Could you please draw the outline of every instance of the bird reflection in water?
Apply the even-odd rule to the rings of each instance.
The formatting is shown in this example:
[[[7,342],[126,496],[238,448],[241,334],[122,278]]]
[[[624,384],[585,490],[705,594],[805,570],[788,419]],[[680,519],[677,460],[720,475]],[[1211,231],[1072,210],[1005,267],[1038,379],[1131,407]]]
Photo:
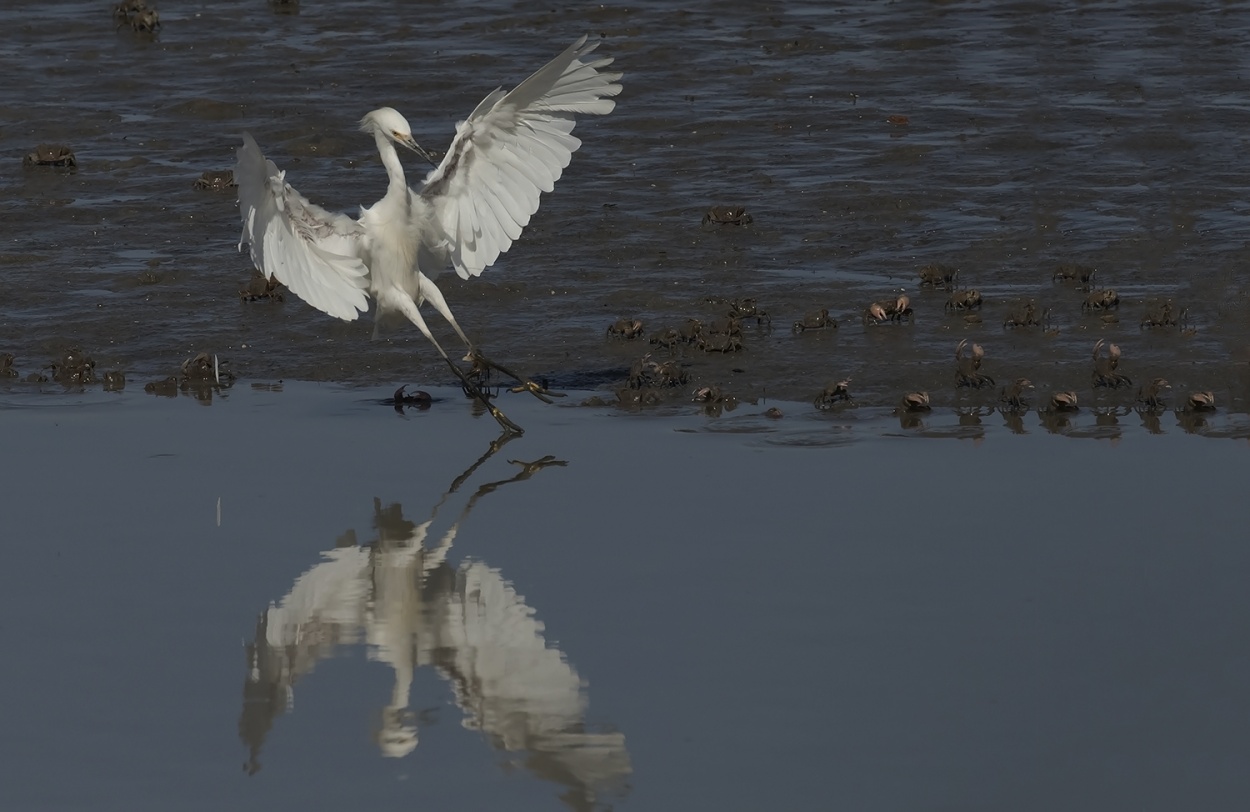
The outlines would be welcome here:
[[[416,669],[429,666],[450,684],[466,728],[480,730],[494,749],[525,753],[524,765],[537,776],[569,788],[561,797],[572,809],[592,809],[601,795],[623,793],[632,768],[622,733],[587,730],[584,683],[559,650],[546,644],[543,624],[499,571],[475,560],[452,565],[446,558],[461,525],[481,498],[504,485],[528,479],[543,468],[567,464],[548,456],[526,464],[513,477],[480,485],[442,537],[428,535],[440,509],[479,468],[511,438],[505,435],[453,482],[421,525],[404,518],[401,506],[374,500],[374,541],[358,544],[353,530],[340,537],[334,549],[321,553],[324,560],[299,577],[285,597],[259,615],[254,641],[246,647],[248,667],[238,731],[251,752],[245,770],[255,774],[266,735],[278,717],[293,708],[293,684],[341,646],[366,643],[369,659],[391,665],[395,682],[375,734],[382,755],[400,759],[419,745],[418,716],[409,709],[409,694]]]

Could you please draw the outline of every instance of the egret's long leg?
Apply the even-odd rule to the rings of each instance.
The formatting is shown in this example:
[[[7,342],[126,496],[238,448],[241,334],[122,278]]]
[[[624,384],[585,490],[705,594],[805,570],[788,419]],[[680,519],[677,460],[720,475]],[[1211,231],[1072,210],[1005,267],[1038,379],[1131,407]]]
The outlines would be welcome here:
[[[401,310],[432,344],[460,381],[465,393],[479,402],[505,430],[521,435],[524,431],[504,415],[490,400],[447,355],[430,331],[417,305],[407,294],[399,290],[383,291],[379,296],[381,303]]]
[[[553,393],[535,382],[519,375],[485,357],[477,350],[456,321],[441,292],[433,282],[423,274],[418,271],[419,296],[428,302],[444,317],[467,346],[468,350],[463,360],[472,362],[477,369],[488,370],[494,369],[514,379],[519,385],[516,389],[529,392],[545,402],[552,403],[549,397],[563,397],[563,393]]]
[[[444,318],[453,328],[459,337],[463,340],[469,351],[462,360],[469,361],[473,360],[473,345],[455,319],[441,292],[431,279],[418,271],[418,300],[428,301]]]

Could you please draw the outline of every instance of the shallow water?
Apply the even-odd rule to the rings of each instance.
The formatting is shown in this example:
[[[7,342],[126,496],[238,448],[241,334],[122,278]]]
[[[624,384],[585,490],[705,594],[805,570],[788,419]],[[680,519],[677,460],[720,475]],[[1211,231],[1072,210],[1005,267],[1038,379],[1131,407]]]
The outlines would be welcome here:
[[[1246,792],[1246,623],[1244,501],[1239,498],[1246,446],[1131,430],[1120,443],[1077,443],[1039,431],[1020,436],[993,427],[981,441],[922,442],[744,413],[732,420],[687,416],[641,418],[519,400],[510,410],[532,430],[490,455],[491,420],[471,420],[451,398],[403,416],[344,389],[294,383],[275,391],[241,386],[208,407],[133,394],[2,399],[7,461],[24,475],[8,481],[5,535],[12,542],[0,585],[9,651],[0,785],[14,808],[268,808],[279,805],[492,808],[757,808],[777,802],[861,808],[1225,808]],[[839,434],[831,449],[810,439]]]
[[[13,35],[0,60],[8,85],[0,116],[15,123],[0,129],[0,212],[9,226],[0,259],[0,351],[14,352],[25,375],[72,345],[133,375],[164,376],[197,351],[217,352],[241,376],[380,384],[452,382],[424,340],[406,324],[387,325],[375,343],[370,322],[336,323],[293,298],[275,305],[238,301],[250,264],[233,249],[238,229],[232,194],[193,190],[201,171],[230,167],[240,130],[250,130],[301,191],[332,209],[351,210],[380,196],[384,178],[370,142],[354,130],[363,111],[387,103],[407,113],[423,143],[438,147],[485,91],[519,80],[583,31],[596,35],[627,76],[616,112],[578,126],[585,145],[520,242],[491,272],[470,284],[444,276],[443,289],[462,323],[492,356],[566,388],[613,387],[648,346],[603,340],[604,328],[619,316],[642,317],[649,330],[721,313],[707,298],[754,296],[773,317],[772,333],[747,325],[746,350],[729,356],[683,351],[696,383],[723,384],[740,394],[808,399],[830,379],[850,375],[866,403],[889,406],[906,389],[929,389],[938,403],[954,404],[952,352],[960,337],[984,343],[989,373],[1003,382],[1025,374],[1042,389],[1089,389],[1090,347],[1104,337],[1124,347],[1124,370],[1139,383],[1161,374],[1179,389],[1212,389],[1223,406],[1246,412],[1250,348],[1243,267],[1250,205],[1243,167],[1250,113],[1245,80],[1250,10],[1241,4],[977,3],[719,6],[706,13],[653,2],[554,12],[524,4],[304,3],[299,14],[274,14],[262,3],[187,2],[163,10],[160,36],[149,40],[114,28],[100,3],[9,3],[0,20]],[[987,298],[981,327],[943,313],[946,291],[917,290],[917,269],[928,262],[948,262]],[[1124,297],[1118,326],[1081,313],[1082,292],[1049,281],[1061,261],[1089,264]],[[902,285],[910,288],[918,317],[915,327],[867,329],[857,320],[864,306]],[[1000,328],[1013,300],[1025,296],[1052,310],[1058,335]],[[42,141],[65,141],[78,152],[77,172],[22,169],[19,158]],[[1137,326],[1151,301],[1164,296],[1189,309],[1196,335]],[[713,203],[744,203],[756,219],[747,227],[702,228],[701,213]],[[821,306],[843,322],[837,333],[792,335],[789,324]]]

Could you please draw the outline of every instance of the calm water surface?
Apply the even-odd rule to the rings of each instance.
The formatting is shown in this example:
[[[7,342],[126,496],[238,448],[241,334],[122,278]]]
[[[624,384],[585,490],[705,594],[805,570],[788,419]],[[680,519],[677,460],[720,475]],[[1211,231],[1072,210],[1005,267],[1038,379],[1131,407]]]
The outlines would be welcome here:
[[[260,809],[281,806],[676,809],[847,806],[862,809],[1231,808],[1247,791],[1247,619],[1243,443],[1128,430],[1119,442],[1091,442],[991,426],[979,441],[892,438],[888,414],[847,429],[812,416],[772,420],[745,408],[731,418],[626,416],[519,400],[512,410],[531,432],[489,455],[494,424],[447,401],[404,417],[346,390],[301,384],[271,391],[241,387],[209,407],[135,394],[2,399],[7,463],[23,474],[6,482],[8,562],[0,577],[6,646],[3,796],[12,809]]]

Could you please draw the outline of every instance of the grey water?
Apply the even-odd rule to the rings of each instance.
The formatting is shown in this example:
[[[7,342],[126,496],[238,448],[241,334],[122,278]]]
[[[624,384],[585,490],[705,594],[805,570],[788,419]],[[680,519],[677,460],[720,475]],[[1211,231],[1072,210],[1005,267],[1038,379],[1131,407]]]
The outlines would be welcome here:
[[[768,419],[759,408],[726,420],[698,415],[643,417],[521,400],[512,411],[531,431],[493,450],[490,417],[470,419],[446,390],[431,409],[398,415],[352,389],[293,383],[279,389],[240,387],[208,406],[129,393],[1,400],[7,464],[24,473],[6,482],[8,562],[0,578],[6,653],[0,787],[10,809],[193,809],[350,806],[548,809],[833,806],[873,809],[1233,808],[1246,792],[1248,681],[1245,510],[1239,477],[1177,474],[1243,468],[1245,443],[1131,432],[1116,444],[993,427],[980,439],[921,440],[883,425],[854,429],[835,447],[805,441],[833,431],[818,419]]]
[[[0,378],[5,566],[0,568],[0,807],[23,809],[254,809],[291,806],[659,809],[842,806],[859,809],[1235,808],[1248,791],[1245,442],[1250,436],[1246,151],[1250,6],[1236,3],[790,3],[681,8],[653,2],[551,8],[521,3],[301,2],[295,14],[258,1],[165,3],[155,37],[115,27],[107,2],[11,3],[0,9],[0,345],[19,375]],[[617,111],[577,126],[584,145],[515,248],[478,280],[439,279],[461,325],[494,357],[569,392],[553,406],[504,392],[499,402],[527,433],[500,446],[491,420],[473,412],[426,341],[405,325],[334,322],[296,299],[249,303],[233,193],[194,189],[201,172],[230,168],[241,131],[250,131],[298,190],[328,208],[350,211],[381,196],[383,172],[356,120],[381,104],[400,108],[425,146],[440,150],[482,95],[518,81],[586,32],[626,75]],[[641,318],[651,331],[725,315],[722,300],[753,296],[772,323],[745,322],[742,352],[719,354],[604,337],[617,317]],[[962,338],[981,344],[999,386],[1024,375],[1037,386],[1023,414],[998,411],[998,390],[956,390],[954,348]],[[643,408],[615,405],[633,364],[645,353],[682,362],[690,379]],[[73,347],[128,378],[123,391],[30,380]],[[980,324],[944,308],[950,291],[918,287],[920,266],[944,262],[986,296]],[[216,354],[235,385],[145,393],[198,352]],[[1060,263],[1088,264],[1122,299],[1114,315],[1082,309],[1086,292],[1051,279]],[[1090,350],[1099,338],[1120,345],[1130,389],[1093,389]],[[914,324],[863,325],[861,311],[903,287],[913,299]],[[22,156],[49,141],[73,148],[76,168],[22,167]],[[827,382],[849,376],[855,404],[821,413],[811,403]],[[1164,299],[1189,310],[1189,327],[1142,328],[1141,318]],[[1157,376],[1172,382],[1163,411],[1134,411],[1135,388]],[[433,407],[397,412],[383,401],[402,383],[430,390]],[[1000,326],[1023,299],[1051,311],[1051,328]],[[1051,390],[1077,390],[1083,410],[1068,417],[1037,412]],[[703,226],[708,206],[746,205],[751,225]],[[1188,390],[1212,390],[1219,411],[1200,417],[1175,411]],[[792,332],[791,323],[822,307],[841,322],[837,330]],[[738,399],[721,410],[690,402],[697,386],[717,386]],[[901,394],[929,390],[933,413],[894,415]]]

